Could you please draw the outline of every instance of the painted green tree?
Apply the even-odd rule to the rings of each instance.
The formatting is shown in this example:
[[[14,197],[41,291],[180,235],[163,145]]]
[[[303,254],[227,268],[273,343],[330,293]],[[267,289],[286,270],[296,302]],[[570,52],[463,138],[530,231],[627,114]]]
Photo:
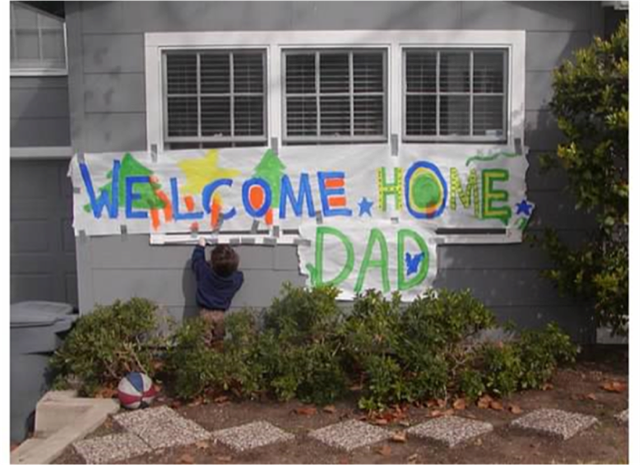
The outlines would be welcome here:
[[[272,195],[271,206],[275,208],[279,207],[280,197],[280,189],[281,179],[285,171],[286,167],[272,149],[268,149],[264,154],[254,171],[254,176],[258,178],[262,179],[268,183],[271,189]]]
[[[153,172],[138,161],[130,153],[126,153],[121,162],[118,187],[118,204],[120,208],[124,208],[126,200],[126,178],[132,176],[152,176]],[[136,183],[133,187],[133,193],[140,195],[132,203],[133,207],[137,209],[159,209],[165,207],[164,203],[157,195],[155,191],[161,188],[161,184],[154,182],[147,183]],[[106,191],[110,196],[111,190],[111,181],[98,189],[100,193]],[[92,207],[87,203],[83,209],[89,213]],[[111,170],[107,174],[107,178],[111,179],[113,174]]]

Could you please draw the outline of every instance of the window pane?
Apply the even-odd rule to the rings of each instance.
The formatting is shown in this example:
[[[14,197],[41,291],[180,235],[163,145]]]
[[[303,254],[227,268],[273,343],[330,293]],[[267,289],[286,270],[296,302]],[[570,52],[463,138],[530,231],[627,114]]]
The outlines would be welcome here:
[[[65,57],[64,50],[64,38],[62,30],[42,30],[42,49],[43,59],[48,59],[57,60],[62,62],[62,67],[64,67],[64,61]]]
[[[195,54],[182,55],[176,54],[171,54],[166,56],[167,76],[167,82],[168,94],[197,94],[197,58]]]
[[[503,136],[504,109],[502,96],[474,96],[473,123],[473,131],[474,135],[489,136]]]
[[[207,54],[205,53],[200,55],[200,65],[201,93],[207,94],[222,93],[230,93],[230,58],[228,53],[220,54]]]
[[[197,126],[198,122],[197,111],[197,97],[168,97],[168,107],[167,111],[168,115],[168,135],[177,137],[184,136],[197,136],[198,130]]]
[[[380,52],[374,53],[353,53],[353,60],[354,86],[354,92],[384,92],[384,68],[383,62],[384,54]]]
[[[470,135],[469,124],[470,101],[468,96],[440,96],[440,135],[459,135],[466,136]]]
[[[201,114],[202,136],[231,136],[231,122],[230,97],[201,97]]]
[[[504,92],[504,52],[474,52],[474,93],[500,93]]]
[[[349,83],[349,56],[345,53],[340,54],[330,53],[322,53],[320,56],[320,93],[348,93],[350,88]]]
[[[350,135],[350,100],[348,96],[345,97],[321,97],[320,104],[320,133],[324,136],[337,136],[339,135],[346,136]]]
[[[16,58],[20,60],[40,60],[39,45],[38,32],[29,30],[16,30],[16,40],[17,44],[16,51]]]
[[[288,136],[317,136],[317,103],[315,97],[287,97],[287,103],[286,120]]]
[[[354,96],[354,135],[384,135],[384,111],[383,96]]]
[[[469,92],[470,84],[469,86],[470,79],[469,62],[470,56],[470,52],[458,52],[440,51],[440,92]]]
[[[295,93],[315,93],[315,54],[304,54],[286,55],[286,93],[290,94]]]
[[[235,97],[234,104],[234,135],[239,136],[256,136],[263,135],[264,131],[263,116],[264,118],[263,105],[263,97],[258,96],[254,97]]]
[[[405,71],[406,89],[409,92],[436,92],[436,70],[437,56],[436,52],[407,52],[406,57],[406,67]]]
[[[24,29],[37,30],[37,13],[30,9],[23,7],[18,4],[13,4],[12,6],[14,10],[14,22],[11,26],[17,29]]]
[[[233,57],[234,69],[234,93],[263,93],[263,57],[262,53],[234,53]]]
[[[436,101],[437,97],[434,95],[408,95],[406,98],[406,135],[422,136],[436,135]]]

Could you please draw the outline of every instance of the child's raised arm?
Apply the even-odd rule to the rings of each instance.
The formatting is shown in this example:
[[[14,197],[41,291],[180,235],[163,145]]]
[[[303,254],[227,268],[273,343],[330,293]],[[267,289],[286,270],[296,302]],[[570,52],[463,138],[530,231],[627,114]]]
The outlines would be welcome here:
[[[199,280],[202,275],[209,272],[209,267],[206,261],[205,255],[205,251],[206,241],[204,237],[200,237],[198,243],[195,247],[192,254],[191,265],[192,269],[196,275],[196,278]]]

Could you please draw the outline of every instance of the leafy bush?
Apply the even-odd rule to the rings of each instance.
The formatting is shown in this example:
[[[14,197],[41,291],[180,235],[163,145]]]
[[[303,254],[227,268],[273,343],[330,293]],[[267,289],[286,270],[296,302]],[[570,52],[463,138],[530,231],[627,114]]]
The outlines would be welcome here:
[[[126,302],[117,301],[110,306],[97,306],[93,312],[79,318],[59,349],[55,353],[51,360],[51,368],[55,378],[55,386],[60,387],[67,385],[70,377],[74,376],[81,384],[81,394],[92,395],[101,386],[112,386],[118,383],[120,379],[130,371],[141,371],[153,376],[154,372],[152,361],[161,341],[158,332],[157,305],[145,299],[134,298]]]
[[[554,94],[550,106],[566,139],[565,143],[559,144],[556,155],[545,157],[546,165],[560,166],[568,176],[568,188],[577,200],[576,207],[595,214],[598,225],[597,230],[582,247],[573,248],[562,242],[555,231],[548,230],[540,241],[556,266],[543,274],[555,283],[561,293],[569,294],[593,303],[598,324],[611,326],[613,333],[626,334],[628,318],[628,113],[629,70],[628,49],[628,21],[624,21],[609,40],[595,39],[592,45],[575,53],[575,63],[566,60],[554,73]]]

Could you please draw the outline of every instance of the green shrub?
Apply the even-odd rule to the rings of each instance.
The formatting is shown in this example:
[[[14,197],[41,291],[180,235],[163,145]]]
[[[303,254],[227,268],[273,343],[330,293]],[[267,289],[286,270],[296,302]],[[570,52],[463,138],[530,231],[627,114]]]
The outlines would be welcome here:
[[[554,283],[562,294],[568,294],[593,304],[598,324],[611,326],[613,334],[626,334],[628,318],[628,232],[629,90],[628,21],[624,21],[608,41],[597,37],[590,46],[575,53],[575,62],[565,61],[554,73],[554,93],[550,106],[566,139],[557,149],[556,153],[544,158],[547,165],[560,166],[567,176],[569,190],[576,200],[576,208],[594,213],[598,228],[581,247],[575,247],[563,242],[555,231],[549,229],[540,241],[554,263],[553,268],[542,273]]]
[[[493,314],[467,291],[429,291],[402,309],[398,293],[387,299],[379,292],[371,290],[356,297],[351,313],[342,313],[336,303],[337,291],[332,287],[309,289],[286,286],[282,294],[265,313],[265,326],[259,331],[255,315],[246,311],[230,313],[225,319],[227,335],[220,349],[208,348],[204,342],[204,326],[199,320],[185,322],[172,339],[165,366],[176,395],[186,399],[212,391],[225,391],[239,397],[255,397],[266,393],[280,400],[295,399],[321,405],[331,403],[345,395],[350,385],[360,385],[358,404],[364,410],[380,410],[395,404],[462,395],[473,401],[484,394],[507,395],[519,389],[540,387],[547,381],[559,364],[573,361],[576,351],[569,339],[557,326],[551,325],[541,331],[524,331],[508,343],[480,343],[478,332],[497,326]]]
[[[140,371],[153,376],[154,372],[152,361],[159,346],[162,342],[158,333],[159,322],[156,303],[140,298],[134,298],[126,302],[117,301],[110,306],[97,306],[93,312],[79,318],[59,349],[55,353],[51,360],[51,368],[55,378],[55,387],[65,387],[70,377],[75,377],[81,384],[80,390],[82,394],[91,395],[102,386],[115,386],[123,376],[132,371]]]

